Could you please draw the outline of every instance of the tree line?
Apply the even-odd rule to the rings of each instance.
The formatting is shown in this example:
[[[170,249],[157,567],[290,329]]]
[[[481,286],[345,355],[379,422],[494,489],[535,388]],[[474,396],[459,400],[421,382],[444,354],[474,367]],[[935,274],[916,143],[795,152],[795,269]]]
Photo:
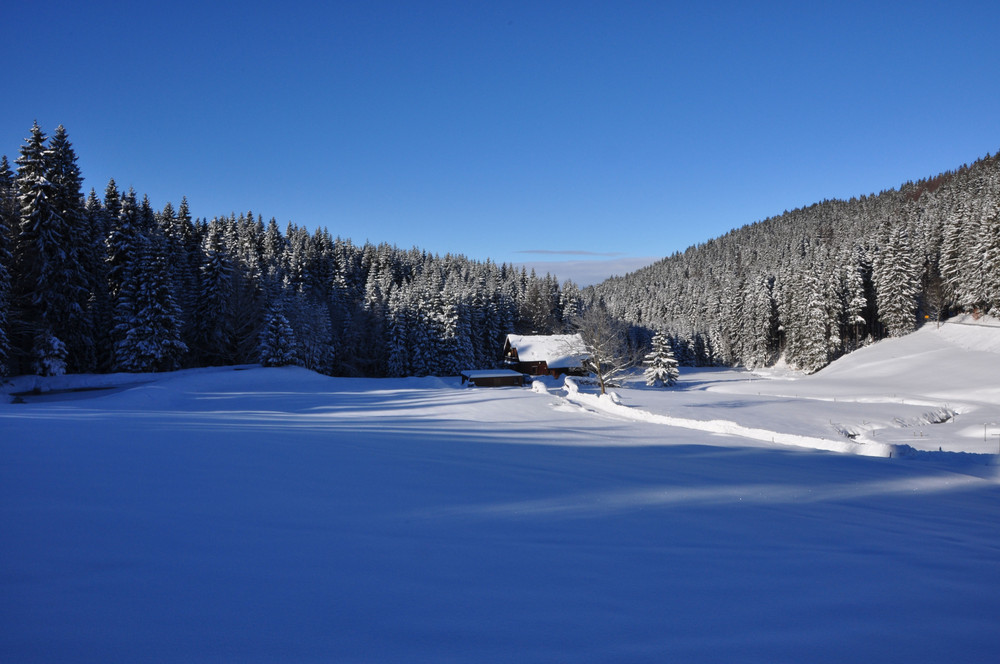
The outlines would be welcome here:
[[[927,321],[936,321],[960,312],[1000,315],[1000,158],[988,155],[969,166],[873,195],[846,200],[829,200],[739,228],[625,276],[613,278],[586,291],[585,302],[603,304],[613,316],[634,326],[667,332],[681,364],[765,366],[784,358],[790,366],[813,373],[842,355],[881,338],[905,335]]]
[[[379,244],[356,245],[321,228],[311,232],[290,222],[284,229],[254,213],[194,219],[185,200],[157,211],[133,190],[121,191],[112,179],[101,196],[93,189],[84,197],[76,154],[62,125],[48,138],[36,123],[21,149],[14,171],[6,157],[0,158],[0,375],[166,371],[189,367],[238,364],[299,365],[327,374],[362,376],[453,375],[464,369],[496,367],[506,333],[545,334],[564,331],[581,308],[581,294],[577,286],[508,265]]]
[[[49,138],[35,123],[12,168],[6,157],[0,158],[0,375],[164,371],[189,367],[238,364],[299,365],[327,374],[354,376],[454,375],[463,369],[496,367],[506,333],[541,334],[603,330],[618,350],[599,353],[618,371],[650,348],[653,337],[683,365],[767,366],[783,358],[792,366],[810,372],[874,340],[908,333],[922,323],[960,312],[1000,314],[1000,158],[989,156],[962,168],[875,195],[823,202],[742,227],[635,272],[586,289],[509,265],[380,244],[356,245],[321,228],[312,231],[249,213],[194,219],[185,200],[157,211],[133,190],[122,191],[112,179],[100,197],[93,189],[84,197],[76,154],[62,125]],[[584,340],[597,349],[600,334]]]

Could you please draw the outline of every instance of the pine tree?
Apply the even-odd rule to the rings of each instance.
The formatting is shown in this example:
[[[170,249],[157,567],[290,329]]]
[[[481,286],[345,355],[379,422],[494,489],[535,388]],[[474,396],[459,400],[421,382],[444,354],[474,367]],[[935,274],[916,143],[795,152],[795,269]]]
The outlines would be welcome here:
[[[678,366],[668,336],[661,332],[657,332],[654,336],[652,342],[652,350],[645,358],[645,363],[647,367],[644,372],[647,385],[667,387],[675,385],[679,378]]]

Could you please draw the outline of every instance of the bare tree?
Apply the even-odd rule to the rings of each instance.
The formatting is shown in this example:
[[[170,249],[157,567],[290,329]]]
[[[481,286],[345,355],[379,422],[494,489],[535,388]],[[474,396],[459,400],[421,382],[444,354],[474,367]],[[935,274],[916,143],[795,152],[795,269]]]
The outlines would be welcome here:
[[[583,366],[596,376],[602,395],[610,387],[619,387],[619,378],[639,363],[642,357],[639,351],[630,341],[626,324],[612,318],[602,306],[594,306],[587,309],[573,321],[573,325],[584,341],[589,355]]]

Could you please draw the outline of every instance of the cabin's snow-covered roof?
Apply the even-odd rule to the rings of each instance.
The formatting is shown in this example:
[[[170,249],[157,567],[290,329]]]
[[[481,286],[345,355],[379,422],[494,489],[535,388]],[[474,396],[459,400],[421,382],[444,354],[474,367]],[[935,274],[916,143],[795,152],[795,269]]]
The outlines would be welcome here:
[[[507,345],[517,350],[518,360],[522,362],[532,362],[545,361],[549,368],[573,368],[582,366],[583,361],[590,355],[580,334],[560,335],[520,335],[510,334],[507,338]]]

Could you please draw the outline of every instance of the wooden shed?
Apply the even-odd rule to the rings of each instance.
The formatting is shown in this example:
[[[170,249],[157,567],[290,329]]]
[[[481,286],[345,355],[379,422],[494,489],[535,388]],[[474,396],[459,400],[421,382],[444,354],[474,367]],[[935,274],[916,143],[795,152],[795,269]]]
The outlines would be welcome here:
[[[525,382],[526,377],[523,373],[511,370],[499,369],[501,370],[469,370],[461,372],[462,382],[464,385],[467,381],[472,386],[482,387],[523,386]]]

